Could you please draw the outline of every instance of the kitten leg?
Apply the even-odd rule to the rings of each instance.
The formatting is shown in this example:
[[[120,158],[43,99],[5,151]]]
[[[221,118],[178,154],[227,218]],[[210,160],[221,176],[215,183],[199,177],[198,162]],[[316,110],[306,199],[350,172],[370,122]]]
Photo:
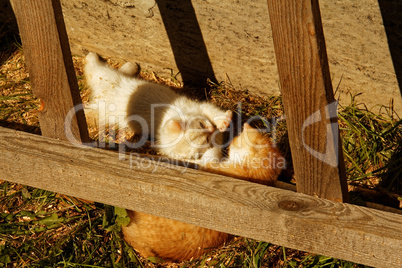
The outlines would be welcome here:
[[[88,122],[93,123],[100,128],[113,127],[117,125],[119,129],[127,129],[127,123],[125,119],[126,115],[126,110],[130,92],[121,87],[121,82],[122,78],[127,78],[115,68],[110,67],[107,63],[100,59],[96,53],[90,52],[86,57],[86,62],[84,70],[87,84],[90,89],[90,96],[89,101],[85,106],[85,112]]]
[[[216,124],[218,129],[222,132],[226,130],[229,126],[231,121],[232,121],[233,114],[231,110],[227,110],[223,118],[220,118],[215,121],[215,125]]]
[[[107,89],[115,88],[118,84],[122,75],[117,69],[110,67],[107,63],[102,61],[96,53],[90,52],[86,57],[86,61],[84,71],[87,83],[96,95],[98,90],[101,92]]]

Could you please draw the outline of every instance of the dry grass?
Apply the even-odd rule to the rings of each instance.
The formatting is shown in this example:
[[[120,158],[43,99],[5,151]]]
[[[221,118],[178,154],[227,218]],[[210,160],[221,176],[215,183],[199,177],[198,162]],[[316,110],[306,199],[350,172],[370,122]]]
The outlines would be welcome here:
[[[7,125],[13,125],[17,126],[17,129],[23,130],[27,130],[32,132],[39,133],[39,123],[37,114],[38,100],[33,97],[30,89],[29,76],[26,69],[23,55],[22,55],[21,50],[14,51],[5,63],[0,66],[0,120]]]

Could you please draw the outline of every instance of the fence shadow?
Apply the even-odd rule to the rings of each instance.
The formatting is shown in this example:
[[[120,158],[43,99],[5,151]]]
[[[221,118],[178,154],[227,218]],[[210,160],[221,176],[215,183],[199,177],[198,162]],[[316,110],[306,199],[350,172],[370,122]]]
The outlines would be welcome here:
[[[11,7],[9,0],[0,0],[0,64],[3,64],[4,61],[8,59],[9,56],[13,54],[13,52],[17,50],[21,42],[18,32],[18,28],[15,16]]]
[[[41,135],[41,131],[39,127],[37,126],[28,125],[14,122],[10,122],[5,120],[0,120],[0,127],[9,128],[7,129],[12,129],[16,130],[30,133],[35,134]]]
[[[174,55],[177,66],[180,72],[185,86],[199,88],[205,88],[207,84],[207,78],[216,83],[215,75],[213,69],[195,12],[194,8],[190,0],[174,1],[176,0],[156,0]]]
[[[382,181],[381,182],[381,187],[385,189],[386,189],[386,191],[402,195],[402,179],[401,181],[402,172],[401,168],[402,164],[402,144],[399,144],[398,148],[393,153],[389,161],[386,165],[385,167],[385,171],[381,176]],[[398,204],[399,206],[399,202],[397,202]]]
[[[401,18],[402,4],[402,0],[378,0],[379,4],[386,33],[388,41],[390,51],[395,71],[401,94],[402,96],[402,22]]]

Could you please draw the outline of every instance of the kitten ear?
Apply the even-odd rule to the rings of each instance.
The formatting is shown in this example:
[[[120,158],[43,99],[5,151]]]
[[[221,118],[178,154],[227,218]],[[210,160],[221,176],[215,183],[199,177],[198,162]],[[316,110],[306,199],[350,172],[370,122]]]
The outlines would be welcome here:
[[[166,123],[166,126],[168,129],[169,130],[176,133],[182,132],[184,128],[183,123],[181,120],[177,119],[172,119]]]
[[[253,127],[247,123],[244,123],[243,128],[243,132],[241,133],[247,133],[247,135],[250,134],[255,133],[259,133],[259,130],[258,129]]]
[[[248,124],[248,123],[244,123],[243,128],[245,130],[252,130],[255,129]]]

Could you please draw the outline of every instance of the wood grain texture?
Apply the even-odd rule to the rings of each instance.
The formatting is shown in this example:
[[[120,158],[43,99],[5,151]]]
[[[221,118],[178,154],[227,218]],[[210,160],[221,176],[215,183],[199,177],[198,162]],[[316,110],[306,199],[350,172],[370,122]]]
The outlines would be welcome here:
[[[330,76],[318,1],[286,0],[280,1],[268,0],[268,5],[278,68],[280,78],[282,98],[284,105],[293,162],[298,191],[303,193],[338,201],[348,201],[348,195],[344,164],[341,145],[336,118],[336,106],[332,106],[334,102],[334,96]]]
[[[45,0],[41,1],[29,0],[12,0],[11,3],[18,22],[19,29],[33,92],[35,96],[41,99],[42,106],[40,110],[39,117],[42,135],[49,137],[67,140],[68,139],[74,139],[80,142],[89,142],[89,137],[87,127],[83,110],[78,109],[73,107],[81,104],[81,100],[79,92],[66,31],[61,8],[59,0]],[[68,114],[72,109],[76,111],[72,113],[71,123],[65,121]]]
[[[120,161],[117,152],[78,146],[41,136],[0,128],[0,179],[2,179],[125,208],[148,213],[189,223],[216,230],[261,240],[288,247],[347,260],[377,267],[402,267],[402,215],[341,203],[244,181],[142,158],[135,155],[124,155]]]

